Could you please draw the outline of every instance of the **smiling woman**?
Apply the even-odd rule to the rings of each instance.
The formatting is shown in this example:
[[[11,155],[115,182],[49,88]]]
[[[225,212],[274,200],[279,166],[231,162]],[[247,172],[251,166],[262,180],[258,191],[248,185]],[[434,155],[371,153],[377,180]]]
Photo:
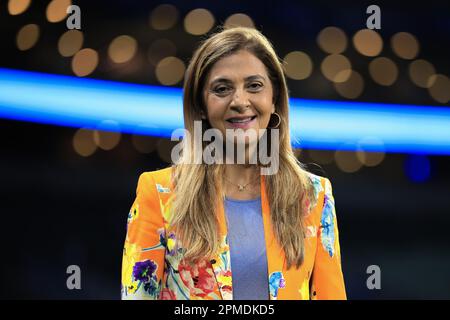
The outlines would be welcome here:
[[[224,128],[240,128],[247,129],[251,128],[258,129],[267,127],[271,114],[275,113],[275,108],[273,98],[273,89],[264,64],[253,54],[245,50],[240,50],[233,55],[223,58],[213,66],[207,78],[204,90],[204,100],[207,108],[208,120],[213,127],[218,128],[225,133]],[[206,120],[206,115],[202,112],[202,118]]]
[[[255,55],[246,50],[241,50],[229,56],[220,59],[211,69],[205,81],[203,93],[206,110],[202,110],[202,119],[206,119],[211,126],[220,130],[225,137],[227,136],[226,129],[236,129],[251,130],[259,134],[251,135],[252,139],[247,139],[249,152],[246,152],[247,158],[255,151],[256,142],[261,138],[260,129],[266,129],[268,125],[271,115],[275,113],[275,109],[272,85],[264,65]]]
[[[142,174],[139,178],[136,198],[129,213],[122,269],[122,299],[255,299],[259,300],[292,299],[345,299],[346,295],[342,271],[336,213],[330,180],[309,173],[293,154],[289,133],[289,116],[288,91],[282,65],[269,40],[254,28],[237,27],[223,30],[206,39],[195,52],[186,71],[183,94],[184,128],[191,137],[200,123],[202,138],[212,128],[226,138],[220,141],[222,150],[226,144],[242,145],[245,153],[243,163],[236,163],[235,155],[225,154],[222,162],[215,163],[195,162],[196,150],[203,152],[209,147],[206,140],[199,142],[195,139],[183,139],[180,160],[171,167]],[[254,164],[250,160],[265,140],[268,150],[272,150],[280,169],[268,174],[263,169],[270,165],[261,160]],[[247,137],[242,141],[235,140],[236,134]]]

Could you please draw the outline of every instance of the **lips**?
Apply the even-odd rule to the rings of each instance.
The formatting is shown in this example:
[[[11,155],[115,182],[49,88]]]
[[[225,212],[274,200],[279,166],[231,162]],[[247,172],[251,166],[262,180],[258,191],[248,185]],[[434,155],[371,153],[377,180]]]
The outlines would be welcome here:
[[[239,117],[233,117],[226,120],[227,121],[231,123],[247,123],[255,119],[256,118],[256,114],[255,116]]]
[[[227,126],[227,127],[235,129],[239,128],[242,129],[247,129],[251,127],[252,127],[256,120],[254,120],[258,117],[255,115],[253,116],[247,116],[233,117],[226,120]]]

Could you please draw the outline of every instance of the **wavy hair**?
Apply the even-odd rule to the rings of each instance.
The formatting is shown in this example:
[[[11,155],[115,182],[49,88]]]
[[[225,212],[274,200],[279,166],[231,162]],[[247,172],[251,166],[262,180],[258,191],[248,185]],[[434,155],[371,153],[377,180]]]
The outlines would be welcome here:
[[[221,28],[203,41],[194,53],[185,74],[183,90],[183,108],[185,129],[194,137],[194,121],[203,121],[202,133],[210,127],[209,122],[201,118],[202,111],[207,114],[202,92],[209,72],[216,62],[240,50],[246,50],[254,55],[264,63],[273,86],[273,93],[275,108],[281,119],[279,127],[279,167],[276,174],[266,176],[266,191],[270,207],[270,215],[274,234],[285,254],[288,269],[295,265],[298,269],[304,260],[304,216],[314,204],[315,199],[311,182],[307,174],[306,166],[297,159],[292,149],[288,124],[289,113],[288,90],[282,64],[268,39],[259,31],[253,28],[237,27],[227,29]],[[220,243],[216,205],[221,196],[222,178],[225,164],[194,164],[193,159],[195,151],[194,143],[188,143],[183,139],[182,151],[187,149],[191,152],[182,152],[184,159],[173,165],[173,175],[174,193],[172,208],[171,226],[176,228],[179,240],[185,249],[184,258],[191,263],[203,259],[211,259],[219,248]],[[270,135],[270,129],[266,130]],[[203,149],[206,143],[202,143]]]

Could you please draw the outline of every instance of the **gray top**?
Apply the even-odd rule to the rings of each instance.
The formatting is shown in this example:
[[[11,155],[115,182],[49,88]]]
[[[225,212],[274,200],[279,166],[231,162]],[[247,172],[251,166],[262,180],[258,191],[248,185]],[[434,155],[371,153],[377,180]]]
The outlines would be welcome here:
[[[225,197],[225,201],[224,205],[226,214],[232,274],[233,300],[269,300],[268,272],[262,212],[261,198],[246,200],[238,200]]]

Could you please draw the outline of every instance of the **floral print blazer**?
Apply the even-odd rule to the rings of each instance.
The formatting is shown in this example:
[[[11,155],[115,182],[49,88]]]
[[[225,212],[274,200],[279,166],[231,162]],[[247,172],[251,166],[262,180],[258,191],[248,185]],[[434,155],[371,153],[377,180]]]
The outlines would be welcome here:
[[[219,200],[217,209],[221,236],[221,247],[214,259],[201,261],[193,267],[182,263],[183,248],[175,249],[176,234],[169,229],[171,210],[170,200],[172,185],[170,181],[171,167],[165,169],[142,173],[139,178],[135,200],[131,207],[127,221],[127,233],[123,253],[121,291],[121,299],[168,299],[189,300],[201,299],[216,300],[220,299],[233,300],[233,283],[229,248],[227,238],[227,227],[223,205]],[[269,204],[265,189],[265,178],[261,175],[261,193],[262,209],[268,266],[268,288],[271,300],[330,299],[347,299],[342,271],[337,222],[332,187],[329,179],[308,173],[313,185],[318,200],[305,219],[306,230],[304,263],[297,269],[293,267],[287,270],[283,251],[277,242],[273,232],[269,212]]]

